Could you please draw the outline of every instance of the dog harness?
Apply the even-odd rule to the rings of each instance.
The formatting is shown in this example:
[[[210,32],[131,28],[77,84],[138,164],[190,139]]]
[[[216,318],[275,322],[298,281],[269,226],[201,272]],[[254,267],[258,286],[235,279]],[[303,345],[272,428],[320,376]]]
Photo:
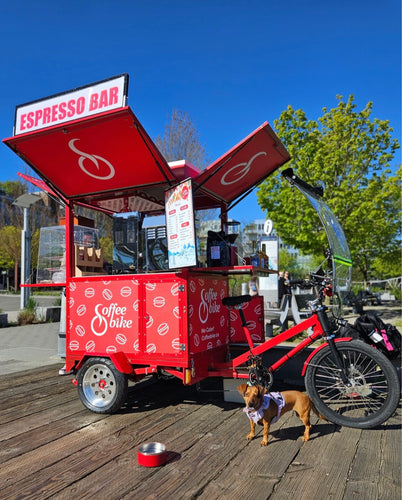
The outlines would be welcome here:
[[[264,411],[268,409],[272,399],[277,404],[278,410],[277,414],[271,421],[272,423],[276,422],[279,418],[282,410],[285,405],[285,401],[281,393],[277,392],[272,392],[263,396],[262,404],[260,408],[256,410],[253,408],[246,407],[243,410],[247,415],[249,419],[257,423],[262,419],[264,415]]]

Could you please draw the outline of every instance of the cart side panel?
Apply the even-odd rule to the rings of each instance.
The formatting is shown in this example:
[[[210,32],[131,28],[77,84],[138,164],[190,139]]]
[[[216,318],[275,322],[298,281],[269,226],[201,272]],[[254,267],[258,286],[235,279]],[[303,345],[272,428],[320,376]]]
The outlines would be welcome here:
[[[155,274],[151,275],[113,276],[74,278],[70,280],[67,289],[67,316],[66,351],[67,363],[69,367],[86,356],[108,356],[112,353],[123,352],[131,364],[142,365],[187,366],[188,356],[186,292],[185,281],[174,274]]]
[[[229,327],[228,310],[222,303],[222,298],[228,295],[228,284],[227,277],[214,275],[204,275],[200,276],[190,274],[188,278],[189,324],[190,353],[192,355],[222,347],[229,343]]]
[[[100,278],[75,278],[69,281],[67,289],[67,315],[66,350],[67,358],[80,359],[85,355],[107,355],[114,352],[122,351],[136,355],[141,355],[140,322],[139,310],[140,306],[140,285],[138,280],[114,278],[107,276]]]
[[[166,359],[179,358],[187,359],[188,353],[187,318],[186,311],[186,282],[176,277],[173,278],[168,275],[159,274],[161,275],[148,275],[144,281],[144,291],[143,300],[145,324],[144,332],[145,340],[144,350],[152,359],[156,358],[163,364]]]

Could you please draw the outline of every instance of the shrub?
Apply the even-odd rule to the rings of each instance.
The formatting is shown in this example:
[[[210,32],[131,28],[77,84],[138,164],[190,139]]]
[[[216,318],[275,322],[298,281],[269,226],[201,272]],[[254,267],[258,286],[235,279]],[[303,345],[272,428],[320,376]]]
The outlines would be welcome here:
[[[37,303],[31,296],[28,300],[28,301],[27,305],[25,309],[19,313],[18,318],[18,324],[21,325],[33,324],[36,318],[36,313]]]

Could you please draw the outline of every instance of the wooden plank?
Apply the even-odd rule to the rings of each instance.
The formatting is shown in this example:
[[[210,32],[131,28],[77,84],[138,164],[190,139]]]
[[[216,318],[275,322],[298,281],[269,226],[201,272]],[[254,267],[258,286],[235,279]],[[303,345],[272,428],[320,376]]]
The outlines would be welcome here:
[[[124,413],[111,416],[97,416],[98,420],[95,420],[96,415],[87,411],[86,416],[93,417],[93,421],[71,433],[66,434],[35,449],[30,450],[21,457],[17,457],[5,463],[0,470],[0,484],[13,484],[19,481],[24,482],[26,477],[63,460],[69,460],[72,455],[79,453],[87,456],[92,452],[87,450],[94,446],[99,447],[106,443],[106,439],[111,436],[120,437],[122,432],[128,432],[132,435],[134,426],[148,427],[153,420],[159,419],[158,410],[155,410],[141,414]],[[88,462],[95,462],[92,458]],[[96,462],[92,465],[96,468]],[[129,431],[124,430],[129,427]]]
[[[201,499],[236,498],[266,499],[273,493],[274,489],[304,444],[301,438],[303,434],[304,428],[297,416],[290,412],[281,417],[277,424],[272,424],[268,447],[261,447],[260,442],[262,435],[262,427],[257,437],[232,461],[229,467],[218,476],[207,486],[200,496]],[[330,424],[332,429],[328,429],[328,424],[313,417],[311,421],[313,425],[311,439],[315,439],[317,435],[333,430],[334,426]],[[248,431],[248,421],[245,425],[245,436]],[[239,477],[238,481],[232,480]]]
[[[0,392],[0,406],[3,407],[7,405],[7,407],[11,407],[14,405],[18,405],[25,400],[39,399],[45,396],[50,386],[50,391],[54,390],[58,391],[62,387],[68,386],[72,388],[71,379],[54,375],[50,377],[35,381],[15,387],[12,385]]]
[[[89,412],[82,408],[81,411],[75,413],[62,419],[56,421],[33,429],[8,439],[1,442],[0,453],[0,464],[15,457],[20,456],[45,444],[53,441],[63,436],[76,432],[82,428],[88,427],[95,422],[107,417]]]
[[[0,447],[0,463],[3,461],[24,453],[28,450],[38,447],[60,437],[65,434],[69,433],[88,425],[97,420],[109,417],[95,414],[86,409],[82,404],[77,396],[72,401],[61,406],[55,411],[51,408],[46,411],[36,415],[31,424],[29,416],[22,419],[16,419],[16,423],[8,424],[3,427],[3,433],[7,435],[7,439],[2,442],[2,447]],[[152,396],[147,398],[147,383],[140,383],[137,391],[135,387],[129,394],[127,405],[134,409],[150,408],[162,393],[171,400],[173,396],[166,391],[166,385],[154,385]],[[53,417],[53,422],[47,415],[47,423],[43,425],[42,415],[45,415],[48,411]],[[28,423],[29,428],[25,428],[21,422]],[[153,403],[150,399],[154,399]],[[0,425],[0,432],[2,428]]]
[[[0,425],[0,442],[6,439],[12,438],[19,435],[50,424],[74,414],[82,412],[83,407],[77,397],[77,399],[67,404],[51,406],[35,413],[24,416],[6,424]]]
[[[288,497],[300,500],[311,500],[311,498],[321,498],[342,499],[351,464],[355,455],[357,444],[361,435],[361,430],[343,428],[341,432],[334,432],[333,429],[328,433],[306,442],[292,462],[271,496],[273,500]]]
[[[47,367],[41,367],[10,374],[2,375],[0,377],[0,390],[2,396],[4,390],[14,389],[21,386],[27,386],[25,385],[33,382],[45,380],[52,377],[58,373],[58,366],[59,365],[55,364]],[[60,366],[62,366],[63,362],[60,362]],[[59,377],[61,379],[67,377]]]
[[[345,498],[355,498],[359,494],[361,498],[370,499],[387,498],[387,500],[400,500],[401,496],[401,432],[392,432],[393,429],[400,429],[400,419],[401,411],[399,409],[396,415],[392,417],[384,424],[377,429],[365,430],[362,434],[348,481],[346,485]]]
[[[59,405],[63,405],[71,401],[76,401],[78,397],[77,390],[76,388],[72,386],[71,390],[60,393],[60,388],[50,391],[49,389],[42,398],[23,402],[17,405],[10,407],[6,407],[2,410],[0,410],[0,422],[3,424],[13,421],[17,418],[19,418],[39,412],[53,407]]]
[[[2,438],[0,449],[0,484],[1,498],[54,498],[58,499],[85,498],[133,498],[137,500],[183,498],[242,500],[246,498],[260,499],[305,498],[383,498],[399,500],[401,488],[400,467],[400,412],[377,429],[360,431],[356,429],[339,428],[330,423],[312,419],[313,427],[311,440],[305,444],[301,439],[303,427],[299,419],[290,412],[272,426],[268,448],[260,446],[262,428],[251,443],[245,439],[249,426],[241,405],[224,402],[219,394],[197,394],[193,387],[185,387],[177,380],[155,384],[145,381],[130,389],[127,405],[116,415],[97,415],[85,409],[79,399],[76,389],[68,380],[46,370],[49,378],[44,384],[40,372],[36,372],[33,384],[27,383],[26,375],[16,375],[17,382],[23,380],[16,395],[6,388],[10,397],[23,396],[25,390],[26,401],[14,405],[15,419],[11,418],[11,408],[2,408],[0,415]],[[138,445],[153,440],[164,442],[168,449],[168,461],[165,466],[156,468],[140,467],[137,462]]]
[[[379,498],[386,498],[389,500],[400,500],[401,496],[401,480],[402,474],[401,465],[402,435],[401,431],[402,413],[401,404],[396,414],[383,425],[383,440],[382,445],[379,477],[378,490]]]
[[[201,437],[210,430],[211,419],[222,411],[218,407],[209,405],[196,405],[192,404],[180,404],[178,408],[172,408],[167,411],[161,410],[155,414],[155,422],[147,422],[147,429],[143,424],[135,434],[131,434],[131,446],[123,450],[116,457],[111,456],[109,461],[98,467],[92,467],[92,471],[76,484],[67,487],[56,496],[60,499],[71,499],[72,494],[77,495],[81,498],[119,498],[133,487],[137,492],[137,487],[147,480],[153,477],[157,469],[141,467],[137,462],[137,454],[138,446],[149,440],[156,440],[166,444],[168,452],[168,463],[174,468],[182,459],[182,453],[185,448],[194,446]]]
[[[83,447],[78,452],[71,454],[63,460],[59,461],[28,476],[12,485],[1,490],[5,498],[12,497],[17,493],[25,498],[38,498],[53,495],[63,488],[75,483],[100,468],[106,466],[107,475],[103,477],[102,484],[114,485],[112,489],[112,495],[116,485],[120,484],[121,478],[120,469],[110,476],[108,471],[111,462],[122,454],[123,450],[130,450],[135,455],[136,447],[145,440],[148,440],[163,429],[176,423],[177,427],[181,427],[179,421],[191,412],[191,407],[182,404],[183,408],[167,408],[151,410],[156,418],[151,420],[143,415],[141,416],[142,424],[135,434],[131,425],[109,435],[97,434],[97,440],[92,445]],[[199,411],[199,407],[194,406],[192,411]]]
[[[247,476],[247,468],[265,461],[259,461],[259,455],[266,455],[270,445],[266,448],[260,446],[261,436],[249,443],[245,438],[249,424],[240,408],[235,408],[229,412],[232,416],[221,423],[214,423],[210,432],[201,439],[192,447],[184,450],[178,463],[167,465],[163,470],[159,470],[152,476],[152,491],[156,498],[188,498],[205,498],[212,494],[212,490],[207,489],[210,483],[230,471],[229,486],[230,493],[229,498],[244,498],[245,491],[248,499],[258,494],[258,490],[243,488],[244,480]],[[127,495],[127,499],[134,490],[137,498],[146,498],[147,491],[146,484],[133,485]],[[238,497],[230,496],[235,489],[235,483],[241,493]],[[267,498],[267,492],[264,487],[264,498]],[[219,492],[222,496],[222,488]]]

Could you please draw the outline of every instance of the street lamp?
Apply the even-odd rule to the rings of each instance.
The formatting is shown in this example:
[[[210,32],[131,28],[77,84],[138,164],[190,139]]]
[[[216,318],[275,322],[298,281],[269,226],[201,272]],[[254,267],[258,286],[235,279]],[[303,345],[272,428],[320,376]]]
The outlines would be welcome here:
[[[37,202],[40,198],[39,194],[27,193],[18,197],[13,203],[13,205],[23,208],[24,218],[24,223],[21,235],[21,284],[24,284],[29,277],[30,273],[31,255],[31,233],[29,227],[29,210],[30,206]],[[24,309],[27,306],[30,293],[29,287],[21,287],[20,298],[20,309]],[[17,277],[14,278],[17,282]]]

